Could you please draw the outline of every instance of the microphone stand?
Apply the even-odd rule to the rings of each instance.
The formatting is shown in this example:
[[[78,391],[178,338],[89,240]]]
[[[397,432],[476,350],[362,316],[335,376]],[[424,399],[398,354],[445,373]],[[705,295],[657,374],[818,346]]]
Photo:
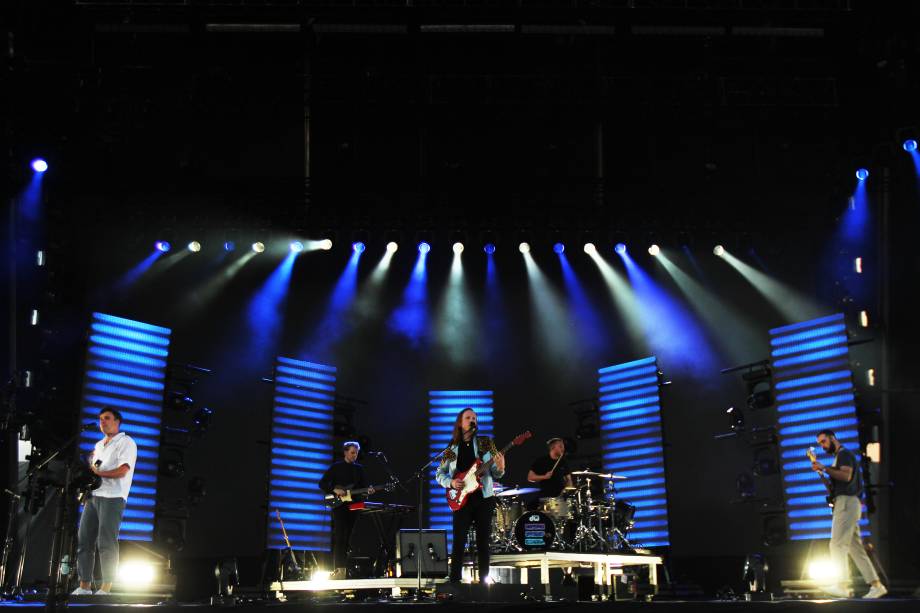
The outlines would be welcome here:
[[[406,480],[410,482],[414,479],[418,481],[418,498],[417,511],[418,527],[417,534],[418,538],[416,550],[417,574],[417,590],[414,599],[417,603],[422,600],[422,561],[421,550],[422,534],[425,475],[426,471],[450,449],[450,445],[431,459],[414,473],[412,477]]]

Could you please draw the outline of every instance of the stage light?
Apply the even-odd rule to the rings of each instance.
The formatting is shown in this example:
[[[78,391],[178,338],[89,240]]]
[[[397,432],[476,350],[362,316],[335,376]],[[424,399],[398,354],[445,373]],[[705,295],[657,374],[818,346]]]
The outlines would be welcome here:
[[[365,242],[357,241],[352,244],[352,248],[354,252],[359,254],[364,252],[366,248]]]
[[[614,249],[616,253],[621,254],[621,255],[626,253],[627,249],[626,245],[621,242],[616,244]]]
[[[292,253],[301,253],[304,249],[304,244],[299,241],[293,241],[289,243],[289,248]]]
[[[119,563],[118,572],[118,580],[120,584],[133,586],[137,587],[150,585],[154,581],[155,573],[154,566],[150,563],[137,560],[130,560]]]
[[[331,250],[333,246],[333,243],[331,239],[325,239],[319,242],[319,248],[322,250]]]
[[[902,146],[906,152],[915,152],[918,148],[918,144],[917,140],[913,139],[905,140]]]
[[[721,257],[725,254],[725,250],[723,246],[721,245],[716,245],[713,250],[713,254],[717,256]]]
[[[34,171],[38,173],[45,173],[48,169],[48,164],[44,159],[40,158],[36,158],[31,162],[31,166]]]
[[[583,248],[584,252],[590,255],[596,253],[596,247],[593,243],[589,242],[585,244]]]
[[[314,581],[328,581],[331,575],[331,571],[325,570],[317,569],[312,572],[311,579]]]
[[[563,254],[565,250],[565,245],[560,242],[556,242],[553,247],[553,251],[557,254]]]
[[[876,385],[876,370],[873,368],[868,368],[866,375],[867,385],[873,387]]]
[[[528,242],[521,242],[519,245],[519,250],[522,254],[526,254],[530,252],[531,248]]]
[[[807,567],[808,576],[813,580],[826,583],[835,583],[840,580],[840,572],[837,565],[827,558],[822,558],[809,561]]]
[[[858,274],[862,274],[863,272],[863,264],[862,257],[856,257],[854,260],[854,271]]]
[[[859,181],[863,181],[867,179],[869,175],[869,171],[867,169],[863,168],[859,168],[855,173],[856,177]]]
[[[251,248],[253,252],[258,253],[262,253],[265,251],[265,247],[264,243],[260,242],[256,242],[252,244]]]
[[[453,245],[453,251],[455,254],[459,254],[463,252],[464,248],[464,246],[462,242],[455,242]]]
[[[653,256],[658,256],[660,253],[660,247],[656,244],[652,244],[648,249],[649,254]]]
[[[430,244],[427,242],[423,241],[418,244],[418,249],[419,253],[424,254],[426,254],[430,252],[431,248]]]
[[[172,245],[167,241],[157,241],[155,244],[155,248],[159,251],[164,253],[170,251]]]
[[[869,318],[868,311],[862,310],[859,314],[859,319],[861,327],[865,328],[869,326]]]
[[[192,242],[188,243],[187,247],[190,252],[197,253],[201,251],[201,246],[200,242],[196,241],[190,241]]]
[[[391,241],[387,243],[386,247],[386,251],[391,254],[397,251],[398,249],[398,243],[394,241]]]
[[[486,254],[491,255],[495,253],[496,249],[496,248],[495,244],[491,243],[486,243],[484,246],[484,251]]]
[[[223,245],[223,249],[227,252],[231,252],[235,250],[235,243],[232,241],[226,241]]]

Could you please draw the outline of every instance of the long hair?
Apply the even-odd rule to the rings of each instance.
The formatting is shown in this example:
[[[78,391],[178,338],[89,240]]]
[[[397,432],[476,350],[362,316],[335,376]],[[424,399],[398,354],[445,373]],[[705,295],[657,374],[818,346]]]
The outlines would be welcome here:
[[[450,445],[452,446],[460,443],[463,435],[462,428],[462,418],[465,412],[474,410],[470,407],[464,408],[458,413],[454,423]]]

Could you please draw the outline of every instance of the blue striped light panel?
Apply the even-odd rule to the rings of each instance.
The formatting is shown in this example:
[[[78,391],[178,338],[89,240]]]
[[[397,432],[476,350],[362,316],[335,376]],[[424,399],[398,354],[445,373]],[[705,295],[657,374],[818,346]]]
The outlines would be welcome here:
[[[331,546],[331,513],[323,504],[324,495],[317,483],[334,459],[333,421],[336,375],[336,367],[282,357],[278,357],[275,365],[268,520],[268,548],[281,549],[286,547],[281,526],[276,511],[280,511],[292,547],[296,549],[315,550],[329,550]]]
[[[448,446],[451,438],[454,421],[461,410],[468,407],[473,408],[477,415],[477,422],[479,427],[478,436],[494,436],[493,394],[492,390],[443,390],[429,392],[429,455],[433,457]],[[433,479],[438,465],[436,461],[432,468],[429,486],[429,528],[434,529],[442,529],[447,531],[449,551],[452,541],[452,512],[446,503],[446,490]],[[458,468],[458,472],[470,467]]]
[[[653,356],[634,361],[598,369],[600,412],[604,471],[628,477],[616,482],[617,500],[628,502],[636,507],[634,529],[627,535],[633,545],[649,547],[669,546],[669,538],[666,483],[663,449],[657,359]]]
[[[833,457],[823,453],[816,441],[817,432],[826,428],[834,430],[843,445],[856,453],[859,449],[854,391],[844,315],[836,314],[770,330],[771,354],[778,421],[778,427],[789,535],[791,540],[809,540],[830,537],[832,513],[825,500],[825,488],[806,456],[806,449],[814,446],[821,464],[832,465]],[[867,528],[868,520],[864,516],[860,524]]]
[[[123,422],[120,430],[128,434],[137,444],[138,456],[132,483],[119,534],[121,540],[152,541],[156,501],[162,406],[164,398],[166,370],[171,329],[101,313],[94,313],[90,325],[82,401],[81,418],[84,424],[98,424],[98,414],[103,407],[115,408],[122,414]],[[102,435],[97,429],[81,433],[80,447],[81,453],[90,453]]]

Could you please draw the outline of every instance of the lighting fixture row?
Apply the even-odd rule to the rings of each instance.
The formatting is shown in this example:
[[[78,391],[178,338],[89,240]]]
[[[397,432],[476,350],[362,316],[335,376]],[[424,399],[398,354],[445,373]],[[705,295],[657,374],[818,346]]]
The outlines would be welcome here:
[[[156,241],[155,248],[162,253],[168,252],[173,248],[169,241]],[[289,245],[290,252],[299,253],[305,250],[305,245],[300,241],[291,241]],[[418,253],[426,256],[431,250],[431,246],[426,240],[417,244]],[[187,244],[186,249],[191,252],[196,253],[201,251],[203,245],[198,241],[192,241]],[[317,247],[321,250],[332,250],[333,242],[329,238],[317,242]],[[263,253],[267,246],[262,242],[253,242],[249,248],[255,253]],[[594,243],[588,242],[583,245],[583,251],[590,255],[598,253],[598,249]],[[366,249],[365,242],[357,241],[352,244],[352,250],[357,253],[363,253]],[[531,251],[531,245],[527,242],[521,242],[518,246],[520,253],[528,255]],[[488,255],[496,253],[496,244],[487,242],[483,247],[483,251]],[[397,251],[399,247],[395,241],[389,241],[386,246],[386,253],[391,254]],[[453,253],[460,255],[465,249],[463,242],[455,242],[452,247]],[[648,247],[648,253],[653,256],[657,256],[662,252],[658,244],[653,244]],[[614,251],[621,255],[627,252],[627,245],[621,242],[614,245]],[[564,243],[558,242],[553,245],[553,251],[557,254],[563,254],[566,248]],[[236,244],[231,241],[223,242],[223,249],[228,252],[236,251]],[[722,257],[725,253],[723,245],[716,245],[713,250],[714,255]]]

